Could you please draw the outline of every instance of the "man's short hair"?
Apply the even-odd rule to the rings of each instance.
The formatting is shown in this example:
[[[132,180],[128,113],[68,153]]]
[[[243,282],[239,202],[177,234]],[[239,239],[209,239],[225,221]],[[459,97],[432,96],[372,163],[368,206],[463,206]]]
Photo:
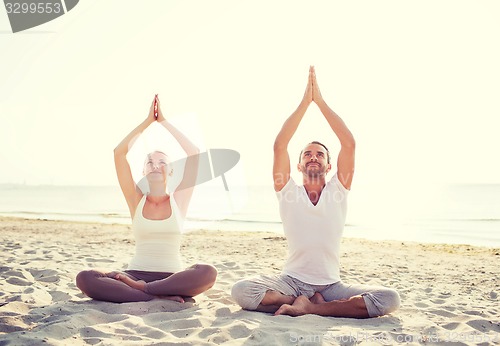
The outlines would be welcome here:
[[[328,148],[322,143],[318,141],[313,141],[309,143],[305,146],[312,144],[316,144],[320,145],[325,148],[327,155],[327,163],[330,163],[330,154]],[[299,164],[301,161],[302,155],[304,151],[305,150],[302,150],[299,156]]]

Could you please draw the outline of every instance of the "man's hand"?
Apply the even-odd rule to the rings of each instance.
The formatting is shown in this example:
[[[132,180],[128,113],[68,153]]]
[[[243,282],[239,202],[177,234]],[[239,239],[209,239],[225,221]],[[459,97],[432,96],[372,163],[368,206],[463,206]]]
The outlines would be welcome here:
[[[312,99],[316,104],[320,104],[318,103],[323,101],[323,100],[316,77],[314,66],[311,66],[310,71],[310,75],[312,79]]]
[[[313,73],[314,69],[311,65],[309,71],[308,81],[304,95],[302,102],[304,105],[309,106],[309,105],[313,100]]]

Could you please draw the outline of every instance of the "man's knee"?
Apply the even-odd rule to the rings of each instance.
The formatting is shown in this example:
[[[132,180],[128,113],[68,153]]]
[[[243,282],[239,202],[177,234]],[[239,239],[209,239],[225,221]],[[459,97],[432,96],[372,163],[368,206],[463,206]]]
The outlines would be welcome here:
[[[385,315],[395,311],[399,308],[400,304],[400,298],[398,292],[393,289],[387,288],[381,288],[368,293],[362,295],[365,300],[366,306],[370,317],[377,317]]]
[[[399,294],[396,290],[387,288],[382,292],[383,302],[379,308],[380,312],[380,316],[389,314],[397,310],[400,306],[400,298]]]
[[[400,305],[400,298],[399,294],[396,290],[392,289],[387,289],[387,292],[385,293],[386,297],[386,307],[383,312],[385,313],[383,314],[388,314],[399,309]]]
[[[251,282],[247,280],[240,280],[234,284],[231,291],[231,295],[235,302],[243,308],[243,309],[252,310],[256,309],[255,304],[252,304],[252,300],[250,292],[250,286]]]

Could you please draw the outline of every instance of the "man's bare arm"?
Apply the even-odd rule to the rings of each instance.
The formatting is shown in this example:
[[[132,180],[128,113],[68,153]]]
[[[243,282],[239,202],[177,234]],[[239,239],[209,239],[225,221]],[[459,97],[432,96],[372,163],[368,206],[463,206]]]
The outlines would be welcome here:
[[[280,191],[290,179],[290,160],[287,148],[290,141],[297,129],[308,107],[312,101],[312,67],[310,67],[307,87],[303,98],[297,109],[290,115],[283,125],[274,142],[274,152],[273,175],[275,191]]]
[[[341,147],[337,162],[337,175],[340,181],[346,189],[350,189],[354,173],[355,153],[355,141],[352,134],[344,122],[327,104],[324,100],[320,92],[315,73],[314,67],[312,68],[313,92],[313,100],[317,105],[332,129],[340,141]]]

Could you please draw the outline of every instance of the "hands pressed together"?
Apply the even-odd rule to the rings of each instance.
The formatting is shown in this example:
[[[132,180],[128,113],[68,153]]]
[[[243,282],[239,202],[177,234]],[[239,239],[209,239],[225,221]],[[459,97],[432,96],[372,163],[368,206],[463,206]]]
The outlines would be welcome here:
[[[152,102],[149,113],[147,119],[150,123],[152,123],[156,121],[161,122],[165,121],[166,120],[161,110],[160,103],[160,101],[157,94],[156,94]]]
[[[314,66],[310,66],[309,71],[308,81],[303,99],[303,102],[308,106],[311,102],[315,102],[317,104],[323,100],[317,81]]]

